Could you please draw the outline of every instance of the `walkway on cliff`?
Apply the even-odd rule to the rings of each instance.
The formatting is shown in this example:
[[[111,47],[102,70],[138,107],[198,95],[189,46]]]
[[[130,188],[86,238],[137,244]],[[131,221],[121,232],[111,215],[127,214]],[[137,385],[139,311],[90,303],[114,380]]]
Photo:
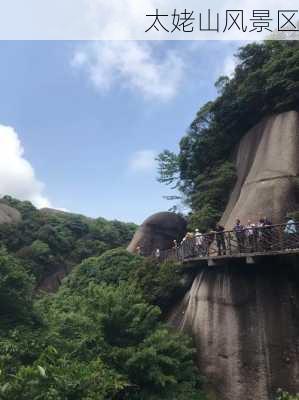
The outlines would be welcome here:
[[[207,264],[211,266],[221,265],[229,260],[243,259],[246,263],[251,264],[255,263],[260,257],[299,254],[299,224],[294,223],[290,233],[286,231],[287,224],[280,224],[263,227],[257,227],[248,229],[244,228],[239,232],[232,230],[219,233],[213,232],[201,235],[201,238],[194,238],[185,240],[180,246],[171,249],[159,251],[159,255],[154,255],[161,261],[171,260],[186,263],[190,263],[194,262]]]

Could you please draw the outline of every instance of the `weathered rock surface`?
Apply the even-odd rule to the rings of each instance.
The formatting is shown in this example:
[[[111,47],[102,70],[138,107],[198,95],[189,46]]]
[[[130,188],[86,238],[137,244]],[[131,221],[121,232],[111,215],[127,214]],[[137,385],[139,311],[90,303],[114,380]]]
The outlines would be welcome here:
[[[234,266],[231,260],[229,266],[202,269],[182,302],[174,309],[169,321],[179,329],[190,332],[194,338],[198,352],[198,361],[201,371],[211,380],[219,400],[270,400],[277,388],[281,387],[295,393],[299,391],[299,279],[298,258],[294,261],[295,269],[284,259],[274,258],[266,263],[250,266],[242,264]],[[295,180],[299,173],[299,118],[297,112],[288,112],[265,120],[247,133],[236,150],[235,159],[238,177],[237,181],[222,219],[222,223],[229,229],[233,227],[236,218],[240,218],[242,223],[246,223],[248,218],[254,221],[265,215],[277,223],[283,222],[286,213],[298,203]]]
[[[147,255],[152,254],[154,250],[158,249],[163,250],[171,248],[173,245],[173,240],[180,241],[186,232],[186,223],[185,219],[175,213],[167,212],[162,212],[153,215],[144,221],[135,234],[128,248],[128,251],[135,252],[137,247],[140,247],[142,254]]]
[[[0,203],[0,224],[4,224],[6,223],[10,224],[12,223],[16,223],[20,222],[22,218],[20,212],[16,209],[9,206],[3,203]]]
[[[245,135],[236,150],[235,160],[238,178],[221,222],[228,229],[232,228],[237,217],[244,225],[250,218],[253,222],[263,216],[267,216],[277,223],[283,222],[287,212],[293,210],[298,203],[298,188],[296,191],[295,179],[299,174],[299,116],[297,112],[291,111],[264,120]]]
[[[179,330],[188,332],[193,336],[198,352],[197,358],[201,373],[207,376],[213,386],[217,400],[270,400],[279,386],[294,393],[299,391],[299,274],[298,259],[273,258],[255,265],[233,264],[231,260],[227,266],[199,268],[199,272],[186,296],[174,309],[169,318],[169,322]],[[246,134],[235,151],[235,160],[238,178],[221,222],[230,230],[238,217],[244,225],[248,219],[255,221],[265,215],[277,223],[283,222],[287,212],[293,210],[298,203],[298,186],[296,189],[296,178],[299,174],[299,117],[297,112],[288,112],[264,120]],[[165,240],[163,233],[164,218],[157,224],[152,224],[151,218],[142,225],[129,247],[132,252],[138,244],[144,244],[148,250],[167,247],[169,240]],[[175,226],[171,224],[171,232],[176,233]]]
[[[61,265],[53,269],[50,274],[44,277],[43,278],[36,288],[37,293],[38,292],[43,292],[52,293],[56,292],[59,288],[64,278],[71,272],[71,268],[66,267],[68,266]]]
[[[191,289],[180,304],[172,312],[169,322],[178,329],[188,332],[193,336],[198,352],[197,358],[201,372],[207,376],[218,400],[271,400],[279,387],[294,393],[299,392],[299,277],[298,260],[295,260],[295,267],[283,260],[276,259],[267,263],[250,266],[242,264],[202,269],[194,281]]]

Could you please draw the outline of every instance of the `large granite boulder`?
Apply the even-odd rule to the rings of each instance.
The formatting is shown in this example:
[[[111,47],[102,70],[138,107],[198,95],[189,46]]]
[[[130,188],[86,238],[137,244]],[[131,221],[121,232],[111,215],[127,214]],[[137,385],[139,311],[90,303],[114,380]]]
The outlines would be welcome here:
[[[173,247],[173,241],[175,240],[180,241],[186,232],[187,223],[185,219],[177,214],[169,212],[160,212],[146,219],[137,231],[128,247],[128,251],[133,252],[139,247],[143,255],[151,255],[156,249],[165,250]]]
[[[240,219],[242,224],[246,224],[247,220],[257,221],[261,217],[266,216],[276,223],[284,223],[287,212],[299,209],[298,192],[299,160],[299,115],[295,110],[264,119],[260,124],[250,130],[241,140],[235,152],[235,162],[238,178],[221,221],[226,228],[230,229],[234,226],[236,218]]]
[[[20,222],[22,218],[20,212],[16,209],[9,206],[3,203],[0,203],[0,224],[11,224]]]

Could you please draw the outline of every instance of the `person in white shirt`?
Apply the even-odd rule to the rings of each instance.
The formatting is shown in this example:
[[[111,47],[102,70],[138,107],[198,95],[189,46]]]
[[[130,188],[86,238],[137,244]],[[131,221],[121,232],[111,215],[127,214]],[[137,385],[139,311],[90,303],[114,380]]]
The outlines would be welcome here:
[[[254,252],[255,250],[255,231],[256,225],[249,220],[248,220],[247,224],[245,228],[246,229],[245,232],[247,240],[248,246],[250,252]]]
[[[285,246],[284,246],[286,250],[290,249],[295,248],[298,246],[296,244],[297,240],[297,234],[296,236],[297,230],[295,221],[291,218],[290,219],[289,217],[284,230],[285,242]]]
[[[155,256],[158,260],[160,257],[160,249],[156,249],[155,254]]]
[[[203,253],[203,241],[204,239],[203,234],[199,232],[199,229],[195,229],[195,247],[196,255],[202,255]]]

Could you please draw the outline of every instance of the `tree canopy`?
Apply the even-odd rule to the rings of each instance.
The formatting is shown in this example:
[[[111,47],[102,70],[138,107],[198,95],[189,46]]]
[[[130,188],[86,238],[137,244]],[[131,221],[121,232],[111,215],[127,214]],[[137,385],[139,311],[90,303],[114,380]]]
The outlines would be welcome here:
[[[172,283],[161,279],[165,272],[159,273],[157,264],[155,280],[146,259],[139,256],[130,254],[123,249],[118,249],[107,252],[100,256],[87,259],[77,266],[55,295],[44,295],[39,298],[34,296],[30,277],[18,262],[4,251],[0,255],[0,266],[3,278],[0,283],[1,310],[9,317],[8,322],[0,332],[0,391],[2,400],[100,400],[118,400],[122,399],[135,400],[171,400],[176,398],[182,400],[204,400],[204,395],[201,389],[202,384],[194,360],[194,350],[190,338],[172,331],[161,321],[161,310],[157,305],[162,297],[177,295],[170,288],[175,286],[181,276],[181,271],[176,267],[170,276]],[[143,281],[140,285],[135,276],[143,276]],[[144,281],[152,282],[150,287],[144,287]],[[27,319],[22,317],[25,308]],[[154,290],[150,297],[147,290]],[[159,294],[164,286],[164,295]]]
[[[101,218],[94,220],[76,215],[38,211],[31,204],[6,197],[3,201],[19,209],[23,219],[18,225],[0,225],[0,312],[1,318],[0,341],[0,397],[4,400],[171,400],[204,400],[201,380],[194,362],[194,349],[190,338],[172,331],[162,321],[162,313],[186,291],[187,287],[182,282],[183,270],[181,266],[170,263],[160,266],[156,260],[148,260],[140,256],[128,253],[124,247],[133,235],[136,226],[115,221],[110,222]],[[54,295],[36,292],[36,283],[59,263],[66,263],[72,270]]]
[[[179,154],[174,154],[167,150],[158,156],[160,181],[179,189],[186,204],[191,207],[192,213],[191,224],[204,230],[214,225],[224,210],[227,199],[234,183],[235,175],[232,155],[236,145],[247,131],[267,116],[286,111],[299,109],[299,46],[297,41],[268,41],[260,43],[252,43],[240,48],[236,55],[237,64],[232,77],[221,76],[216,83],[219,96],[214,100],[207,103],[199,110],[186,135],[181,139]]]
[[[80,215],[50,210],[37,210],[30,202],[17,200],[5,195],[0,201],[19,210],[22,216],[22,221],[17,224],[6,224],[0,225],[0,243],[5,246],[8,252],[24,262],[27,268],[36,279],[37,287],[45,276],[49,275],[58,268],[63,268],[67,271],[86,258],[103,254],[107,250],[122,246],[127,246],[137,228],[136,224],[117,221],[108,221],[103,218],[92,219]]]

